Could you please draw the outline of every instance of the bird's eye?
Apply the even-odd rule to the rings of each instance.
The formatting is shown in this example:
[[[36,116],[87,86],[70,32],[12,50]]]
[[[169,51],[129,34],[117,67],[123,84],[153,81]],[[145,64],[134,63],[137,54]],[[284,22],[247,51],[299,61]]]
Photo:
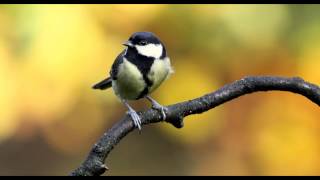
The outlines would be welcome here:
[[[140,41],[139,44],[140,45],[144,46],[145,45],[148,43],[145,41]]]

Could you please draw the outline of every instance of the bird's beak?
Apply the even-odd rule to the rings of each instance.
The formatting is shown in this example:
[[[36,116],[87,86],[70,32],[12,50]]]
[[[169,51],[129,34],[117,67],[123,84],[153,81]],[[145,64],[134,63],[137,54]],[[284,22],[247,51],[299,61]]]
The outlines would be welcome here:
[[[125,41],[122,45],[130,47],[134,46],[133,45],[131,41]]]

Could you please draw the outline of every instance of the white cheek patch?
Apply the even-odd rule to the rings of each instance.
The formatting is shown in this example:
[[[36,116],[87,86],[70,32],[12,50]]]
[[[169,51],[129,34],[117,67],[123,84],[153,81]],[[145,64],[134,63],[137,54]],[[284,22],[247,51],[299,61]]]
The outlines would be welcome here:
[[[135,46],[139,54],[150,57],[159,58],[162,54],[163,49],[161,44],[150,44],[143,46],[137,45]]]

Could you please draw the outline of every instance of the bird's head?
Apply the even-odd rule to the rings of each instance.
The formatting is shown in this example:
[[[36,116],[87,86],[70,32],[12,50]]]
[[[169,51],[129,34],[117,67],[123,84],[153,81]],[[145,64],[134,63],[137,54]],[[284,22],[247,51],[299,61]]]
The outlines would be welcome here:
[[[128,41],[127,41],[122,44],[128,47],[128,49],[135,49],[139,54],[144,56],[156,58],[160,58],[165,52],[164,46],[157,36],[150,32],[137,32],[133,34],[132,34]]]

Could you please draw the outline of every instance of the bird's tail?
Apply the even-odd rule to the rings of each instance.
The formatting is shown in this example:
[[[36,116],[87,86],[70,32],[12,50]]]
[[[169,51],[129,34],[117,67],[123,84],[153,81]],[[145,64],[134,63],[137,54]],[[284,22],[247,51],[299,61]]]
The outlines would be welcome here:
[[[109,77],[96,84],[91,88],[96,89],[104,90],[111,87],[112,85],[112,79]]]

